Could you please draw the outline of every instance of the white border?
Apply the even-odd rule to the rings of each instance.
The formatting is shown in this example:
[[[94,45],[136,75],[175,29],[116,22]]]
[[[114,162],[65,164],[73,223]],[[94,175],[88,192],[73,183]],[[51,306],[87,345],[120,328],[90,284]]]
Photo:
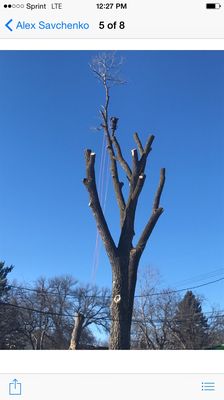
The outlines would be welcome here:
[[[0,50],[224,50],[224,39],[140,39],[74,39],[0,39]]]
[[[77,351],[31,351],[21,351],[1,351],[1,373],[100,373],[201,373],[205,374],[220,373],[224,373],[224,365],[223,360],[224,352],[218,350],[196,351],[198,350],[170,351],[149,350],[147,351],[113,351],[101,350],[87,351],[83,350]]]

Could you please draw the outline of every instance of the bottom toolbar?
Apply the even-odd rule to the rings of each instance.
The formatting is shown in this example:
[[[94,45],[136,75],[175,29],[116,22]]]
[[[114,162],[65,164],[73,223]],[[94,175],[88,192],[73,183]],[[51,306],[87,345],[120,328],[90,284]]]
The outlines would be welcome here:
[[[28,400],[36,400],[41,398],[55,400],[81,397],[85,399],[102,400],[106,399],[111,400],[117,398],[126,398],[130,400],[134,400],[143,398],[163,399],[181,400],[205,399],[218,400],[224,398],[224,374],[213,374],[209,375],[197,374],[23,374],[0,374],[0,396],[1,400],[13,398]]]

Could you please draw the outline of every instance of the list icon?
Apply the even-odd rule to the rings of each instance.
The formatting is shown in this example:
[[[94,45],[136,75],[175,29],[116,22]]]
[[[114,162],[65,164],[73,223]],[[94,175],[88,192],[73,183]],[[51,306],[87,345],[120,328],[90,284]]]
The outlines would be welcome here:
[[[215,382],[202,382],[202,391],[215,391]]]

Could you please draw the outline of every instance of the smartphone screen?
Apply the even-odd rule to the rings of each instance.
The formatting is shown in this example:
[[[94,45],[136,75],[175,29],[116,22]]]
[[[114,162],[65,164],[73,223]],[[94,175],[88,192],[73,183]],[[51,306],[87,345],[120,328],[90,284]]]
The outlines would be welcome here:
[[[224,393],[223,353],[224,347],[224,245],[224,184],[224,3],[184,0],[106,2],[98,3],[92,0],[51,2],[23,2],[16,3],[1,2],[0,35],[0,145],[1,153],[0,188],[0,399],[7,400],[13,398],[24,400],[83,398],[97,400],[121,398],[131,399],[144,398],[179,400],[221,400]]]

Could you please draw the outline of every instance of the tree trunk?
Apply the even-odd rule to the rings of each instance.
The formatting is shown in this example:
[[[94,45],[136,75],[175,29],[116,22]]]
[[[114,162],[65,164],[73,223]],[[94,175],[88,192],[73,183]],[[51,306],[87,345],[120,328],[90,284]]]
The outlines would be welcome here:
[[[134,301],[135,285],[136,287],[138,262],[136,260],[134,266],[132,262],[125,263],[125,259],[121,259],[117,266],[113,266],[112,298],[111,307],[111,320],[110,343],[109,348],[113,350],[121,349],[126,350],[130,349],[130,339],[132,318]],[[132,272],[134,268],[135,273]]]
[[[130,348],[130,340],[131,322],[131,318],[129,313],[127,309],[127,307],[120,307],[120,310],[118,305],[113,302],[112,301],[111,308],[112,322],[110,334],[110,343],[109,348],[112,350],[129,350]]]
[[[75,322],[71,337],[71,340],[69,349],[72,350],[77,350],[79,346],[80,337],[81,337],[82,328],[84,321],[84,315],[80,313],[79,312],[75,318]]]

